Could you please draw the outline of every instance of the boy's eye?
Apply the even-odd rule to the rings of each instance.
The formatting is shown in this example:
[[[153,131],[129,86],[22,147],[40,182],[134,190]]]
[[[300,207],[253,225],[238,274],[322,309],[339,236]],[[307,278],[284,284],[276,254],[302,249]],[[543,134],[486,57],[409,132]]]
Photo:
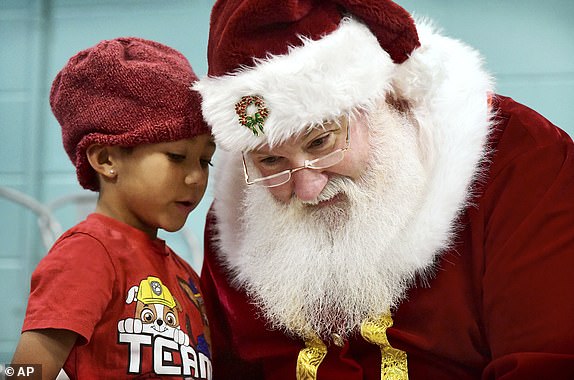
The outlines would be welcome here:
[[[182,162],[184,159],[185,161],[186,156],[181,154],[169,152],[166,153],[166,154],[168,158],[172,161],[177,162]]]
[[[213,165],[210,159],[201,159],[200,162],[202,167],[205,168],[209,167],[210,166],[212,167]]]

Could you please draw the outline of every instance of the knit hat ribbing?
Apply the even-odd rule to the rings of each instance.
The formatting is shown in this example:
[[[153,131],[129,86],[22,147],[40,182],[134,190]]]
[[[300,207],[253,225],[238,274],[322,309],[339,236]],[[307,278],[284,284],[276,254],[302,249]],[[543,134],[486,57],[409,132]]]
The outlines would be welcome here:
[[[51,87],[50,104],[54,114],[61,126],[64,148],[76,169],[78,180],[84,188],[97,191],[99,186],[96,174],[87,160],[86,149],[92,144],[131,146],[179,140],[210,132],[201,115],[201,97],[189,87],[198,79],[186,58],[176,50],[154,41],[131,37],[103,41],[74,55],[57,75]]]

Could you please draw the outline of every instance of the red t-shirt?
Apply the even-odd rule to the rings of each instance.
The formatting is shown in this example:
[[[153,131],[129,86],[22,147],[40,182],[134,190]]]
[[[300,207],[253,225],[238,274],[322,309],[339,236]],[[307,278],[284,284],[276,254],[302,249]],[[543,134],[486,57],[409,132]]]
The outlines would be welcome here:
[[[151,240],[144,232],[100,214],[90,214],[88,218],[63,234],[39,264],[32,276],[31,291],[23,331],[49,328],[71,330],[80,335],[63,368],[71,379],[120,378],[178,378],[211,379],[211,367],[208,326],[203,307],[203,301],[195,271],[169,248],[162,239]]]

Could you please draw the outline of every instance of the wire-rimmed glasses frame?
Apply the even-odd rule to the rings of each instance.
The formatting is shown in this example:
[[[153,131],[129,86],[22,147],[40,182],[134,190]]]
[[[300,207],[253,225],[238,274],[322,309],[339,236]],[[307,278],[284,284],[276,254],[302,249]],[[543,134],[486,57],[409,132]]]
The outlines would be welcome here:
[[[244,152],[242,152],[243,167],[244,173],[244,178],[247,185],[257,185],[270,188],[280,186],[290,181],[293,173],[304,169],[321,170],[335,165],[342,161],[346,151],[350,149],[350,123],[347,121],[347,131],[346,135],[345,146],[337,149],[321,157],[310,160],[305,160],[303,165],[276,173],[275,174],[251,180],[249,177],[246,160]]]

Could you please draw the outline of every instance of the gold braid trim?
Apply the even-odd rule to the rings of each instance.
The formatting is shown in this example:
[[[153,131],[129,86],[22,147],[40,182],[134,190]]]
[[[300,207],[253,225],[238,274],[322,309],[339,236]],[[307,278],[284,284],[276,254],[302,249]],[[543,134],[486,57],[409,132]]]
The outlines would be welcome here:
[[[381,369],[381,380],[408,380],[408,376],[407,357],[406,352],[393,348],[388,341],[386,334],[386,330],[393,325],[393,321],[390,315],[385,314],[378,318],[373,318],[365,320],[361,325],[361,334],[365,340],[380,347],[382,356]]]
[[[297,363],[297,380],[317,380],[317,370],[327,353],[327,346],[317,337],[305,341],[306,348],[302,349],[299,353]]]

